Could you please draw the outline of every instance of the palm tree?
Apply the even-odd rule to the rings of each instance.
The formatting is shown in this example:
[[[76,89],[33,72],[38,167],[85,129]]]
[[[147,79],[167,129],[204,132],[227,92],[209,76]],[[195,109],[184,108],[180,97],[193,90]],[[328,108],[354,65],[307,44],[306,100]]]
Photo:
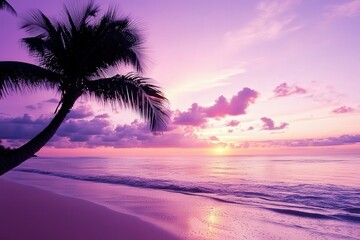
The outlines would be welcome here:
[[[159,88],[153,84],[151,80],[137,75],[144,68],[140,58],[140,53],[142,42],[129,19],[117,19],[114,9],[110,9],[98,19],[99,7],[90,2],[74,15],[65,5],[65,19],[64,23],[51,20],[40,11],[34,13],[22,28],[34,36],[21,39],[31,54],[38,58],[40,66],[22,62],[0,62],[0,99],[12,92],[16,92],[25,89],[54,89],[59,92],[61,99],[55,111],[56,115],[45,129],[32,139],[21,147],[3,152],[0,156],[0,176],[31,157],[47,143],[55,133],[79,97],[91,98],[112,104],[118,103],[122,107],[129,108],[139,112],[142,117],[147,120],[152,131],[162,131],[166,126],[169,118],[167,99]],[[136,73],[106,77],[108,70],[130,64],[136,69]]]
[[[5,0],[0,0],[0,9],[6,9],[11,13],[16,16],[17,14],[14,8]]]

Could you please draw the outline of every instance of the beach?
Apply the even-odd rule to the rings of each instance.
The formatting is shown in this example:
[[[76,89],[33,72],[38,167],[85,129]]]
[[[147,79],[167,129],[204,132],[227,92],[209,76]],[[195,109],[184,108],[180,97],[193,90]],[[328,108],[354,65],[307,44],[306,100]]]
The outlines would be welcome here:
[[[29,239],[88,239],[93,240],[110,239],[164,239],[168,240],[175,239],[208,240],[223,239],[297,239],[300,233],[303,239],[315,239],[316,234],[307,234],[301,229],[292,228],[291,223],[280,226],[274,222],[274,214],[250,208],[237,208],[226,204],[200,198],[149,190],[140,190],[126,187],[122,187],[123,196],[119,196],[123,204],[123,211],[117,211],[83,200],[63,196],[39,189],[7,181],[1,179],[0,184],[1,197],[0,202],[1,219],[0,232],[0,239],[8,240]],[[138,217],[125,213],[135,211]],[[285,222],[292,218],[279,216]]]
[[[87,239],[91,240],[100,239],[131,239],[135,240],[146,239],[178,239],[171,234],[154,225],[127,214],[116,212],[99,205],[86,201],[62,196],[32,187],[22,185],[0,179],[0,190],[1,194],[0,201],[1,222],[0,227],[0,239],[6,240],[31,239]]]
[[[2,181],[0,185],[1,199],[1,233],[0,239],[22,239],[20,235],[29,239],[49,239],[45,235],[58,237],[60,239],[164,239],[212,240],[263,239],[359,239],[360,233],[359,226],[357,174],[359,163],[356,158],[306,158],[273,157],[269,158],[210,157],[196,158],[154,158],[150,157],[109,159],[79,158],[35,158],[1,177]],[[326,166],[323,180],[316,176],[312,179],[310,169],[316,166]],[[262,180],[254,173],[255,169],[266,174]],[[337,170],[335,175],[328,169],[338,169],[340,163],[343,167],[340,172]],[[270,166],[273,179],[267,179]],[[282,174],[276,179],[276,167]],[[11,238],[11,233],[18,234],[20,238]],[[282,168],[297,169],[291,172]],[[286,171],[291,175],[283,175]]]

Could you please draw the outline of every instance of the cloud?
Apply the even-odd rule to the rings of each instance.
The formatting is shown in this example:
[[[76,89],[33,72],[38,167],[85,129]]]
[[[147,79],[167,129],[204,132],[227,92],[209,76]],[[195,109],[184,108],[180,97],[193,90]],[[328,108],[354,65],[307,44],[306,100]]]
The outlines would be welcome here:
[[[348,145],[360,143],[360,135],[343,135],[335,137],[291,140],[255,141],[247,141],[239,145],[220,142],[217,136],[212,136],[202,140],[196,133],[196,128],[189,126],[171,126],[169,131],[157,136],[151,132],[146,123],[136,120],[129,124],[114,125],[108,118],[98,118],[94,117],[82,119],[67,119],[61,126],[56,134],[47,145],[59,148],[69,148],[84,147],[93,148],[103,146],[111,146],[115,148],[160,148],[173,147],[194,148],[211,147],[221,145],[232,147],[246,148],[253,147],[272,147],[276,146],[289,147],[333,146],[344,145]],[[22,116],[11,118],[0,117],[0,139],[3,139],[6,144],[13,147],[23,143],[37,134],[48,124],[51,119],[41,117],[33,120],[27,113]],[[264,123],[263,130],[277,130],[285,128],[288,124],[284,123],[277,126],[272,119],[265,117],[261,119]]]
[[[353,108],[345,106],[344,106],[337,108],[331,111],[334,113],[340,114],[342,113],[346,113],[353,112],[354,110]]]
[[[93,116],[94,114],[91,107],[83,105],[75,109],[71,110],[71,112],[67,115],[67,119],[82,119],[84,118]]]
[[[228,122],[227,121],[226,126],[232,127],[235,127],[239,125],[240,123],[240,121],[236,120],[232,120]]]
[[[151,132],[147,124],[136,120],[130,124],[114,125],[104,114],[100,117],[96,116],[83,118],[67,118],[47,145],[58,148],[67,148],[86,147],[91,148],[103,146],[111,146],[117,148],[132,148],[136,147],[140,148],[157,147],[182,147],[191,148],[208,147],[213,145],[209,139],[201,139],[194,133],[195,128],[188,126],[180,126],[170,125],[167,132],[160,135]],[[10,147],[17,147],[41,132],[51,120],[50,118],[41,118],[33,119],[26,114],[21,117],[9,118],[0,117],[0,139],[3,139]]]
[[[55,98],[51,98],[51,99],[46,100],[43,102],[50,103],[57,103],[55,104],[59,103],[59,100]]]
[[[275,124],[273,120],[269,118],[265,117],[264,117],[260,119],[263,123],[262,130],[280,130],[286,128],[288,125],[288,123],[282,123],[278,126],[275,126]]]
[[[360,0],[350,0],[352,1],[347,1],[343,3],[338,4],[329,6],[328,9],[328,13],[327,11],[324,15],[329,18],[346,17],[354,17],[359,15],[360,13]]]
[[[214,136],[210,138],[200,138],[197,133],[200,127],[204,128],[210,118],[214,118],[218,119],[227,116],[235,116],[245,114],[248,107],[255,101],[258,96],[257,92],[249,88],[244,88],[231,98],[220,96],[213,105],[204,107],[195,103],[185,112],[178,111],[173,112],[173,120],[165,132],[160,136],[151,132],[147,124],[136,120],[130,124],[116,125],[111,122],[108,114],[95,115],[95,114],[90,106],[83,105],[72,110],[49,143],[48,146],[59,147],[85,147],[112,146],[117,148],[130,147],[187,147],[191,148],[200,147],[209,147],[220,143],[218,139]],[[25,114],[24,116],[13,118],[0,117],[0,128],[4,130],[0,134],[0,139],[10,140],[13,145],[18,145],[38,134],[51,120],[51,118],[45,118],[31,119],[30,115]],[[233,120],[228,123],[229,126],[235,126],[239,124],[238,120]]]
[[[206,119],[206,115],[203,108],[198,105],[197,103],[193,103],[191,107],[185,112],[179,112],[175,113],[177,114],[174,118],[173,122],[174,124],[183,125],[200,126],[204,126],[205,125],[207,121]]]
[[[109,114],[105,113],[104,114],[96,115],[95,118],[108,118],[111,116]]]
[[[182,112],[178,111],[174,113],[175,115],[173,123],[179,125],[185,125],[203,127],[207,124],[207,118],[219,118],[227,116],[234,116],[241,115],[245,114],[247,109],[249,105],[254,103],[256,99],[259,95],[259,93],[249,88],[244,88],[240,91],[230,99],[223,96],[218,97],[213,105],[206,107],[199,106],[197,103],[193,103],[191,107],[186,112]]]
[[[211,141],[219,141],[219,138],[215,136],[212,136],[208,139]]]
[[[99,135],[95,136],[85,143],[89,146],[112,146],[116,148],[147,148],[151,147],[155,148],[160,147],[185,147],[190,148],[203,147],[207,147],[211,145],[207,141],[199,139],[197,135],[193,133],[193,128],[189,127],[185,129],[181,128],[176,128],[169,132],[166,132],[160,135],[153,134],[145,123],[136,120],[129,124],[119,125],[112,131],[106,134]]]
[[[285,0],[281,1],[264,1],[260,2],[257,6],[257,14],[255,18],[245,27],[237,31],[230,32],[226,34],[227,39],[231,45],[237,47],[255,43],[255,42],[273,40],[289,32],[299,30],[301,26],[293,24],[295,19],[295,14],[291,11],[296,5],[300,1],[294,0]]]
[[[351,145],[352,144],[360,143],[360,136],[359,134],[357,135],[343,135],[336,137],[320,138],[302,139],[296,140],[274,141],[270,141],[271,145],[281,146],[294,147],[300,147],[319,146],[317,147],[326,146]]]
[[[44,107],[44,103],[42,102],[41,102],[34,104],[30,105],[26,105],[25,108],[26,108],[33,111],[33,110],[42,109]]]
[[[277,86],[273,91],[275,95],[275,97],[284,97],[296,94],[303,94],[307,93],[307,90],[296,85],[292,86],[286,85],[288,84],[284,82]]]
[[[25,107],[30,110],[34,110],[38,109],[38,106],[36,105],[26,105]]]
[[[225,117],[226,115],[235,116],[245,114],[247,109],[250,104],[254,103],[259,94],[255,91],[249,88],[243,88],[242,90],[238,92],[238,94],[234,96],[229,100],[224,97],[225,96],[221,96],[216,100],[214,105],[209,107],[204,108],[204,112],[205,112],[207,117]]]
[[[236,146],[234,147],[238,148],[241,148],[246,149],[250,147],[251,146],[250,142],[247,141],[243,142],[243,143]]]
[[[109,134],[112,130],[113,127],[110,121],[105,119],[95,118],[91,120],[75,120],[71,119],[63,123],[57,131],[56,135],[62,137],[66,137],[70,139],[70,141],[76,142],[80,142],[87,141],[93,136],[100,136]]]
[[[246,141],[240,144],[234,144],[233,147],[236,148],[263,148],[284,147],[288,148],[307,147],[325,147],[340,146],[347,145],[360,144],[360,134],[356,134],[352,135],[342,135],[333,137],[321,138],[293,139],[295,140],[277,140],[255,141]]]
[[[0,117],[0,139],[17,139],[22,140],[29,139],[37,135],[50,120],[42,117],[34,120],[27,114],[25,114],[21,117],[7,118]]]
[[[26,105],[25,107],[30,110],[36,110],[44,108],[46,104],[51,103],[58,103],[59,101],[59,100],[55,98],[52,98],[41,102],[39,102],[35,104]]]

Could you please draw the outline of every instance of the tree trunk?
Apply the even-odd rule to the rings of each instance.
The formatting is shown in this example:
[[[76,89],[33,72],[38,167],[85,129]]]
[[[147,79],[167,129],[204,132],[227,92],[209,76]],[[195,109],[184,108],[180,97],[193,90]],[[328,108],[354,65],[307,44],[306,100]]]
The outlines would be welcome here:
[[[63,101],[61,107],[53,119],[45,129],[32,139],[28,142],[22,146],[16,149],[10,150],[6,150],[0,154],[0,176],[21,164],[23,162],[32,157],[52,138],[71,109],[79,96],[75,96],[67,97],[64,96]]]

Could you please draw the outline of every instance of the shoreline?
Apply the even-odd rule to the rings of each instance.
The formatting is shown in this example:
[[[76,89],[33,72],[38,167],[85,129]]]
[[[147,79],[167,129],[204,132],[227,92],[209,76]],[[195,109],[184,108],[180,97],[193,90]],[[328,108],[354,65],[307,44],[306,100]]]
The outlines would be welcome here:
[[[51,239],[55,240],[59,239],[85,239],[89,240],[106,239],[110,240],[114,239],[142,240],[140,239],[180,239],[165,230],[150,223],[133,216],[124,213],[120,213],[100,205],[85,200],[62,196],[45,190],[12,182],[4,179],[0,179],[0,210],[1,214],[0,235],[0,239],[12,240],[21,239]]]
[[[116,184],[83,181],[33,173],[25,173],[13,171],[6,174],[3,179],[23,185],[29,185],[32,194],[21,193],[12,197],[8,197],[11,205],[15,202],[19,203],[19,200],[11,201],[25,195],[29,198],[25,202],[33,208],[38,210],[45,207],[34,206],[28,203],[34,197],[46,199],[39,195],[37,189],[44,189],[45,193],[51,193],[57,199],[63,201],[67,199],[75,200],[96,206],[116,214],[125,215],[125,219],[134,218],[142,223],[134,223],[137,229],[120,226],[127,233],[122,233],[120,229],[115,229],[120,237],[114,238],[103,236],[90,238],[80,237],[70,233],[67,238],[63,236],[57,239],[166,239],[210,240],[227,239],[231,240],[244,239],[277,239],[281,240],[294,239],[310,240],[315,239],[349,239],[358,240],[358,224],[346,221],[338,221],[334,219],[322,219],[310,217],[304,217],[297,215],[285,214],[259,207],[254,207],[247,204],[230,204],[202,196],[191,195],[155,189],[140,188]],[[99,235],[105,231],[104,226],[92,225]],[[0,177],[0,212],[4,207],[2,203],[2,186]],[[38,237],[30,238],[26,234],[19,239],[55,239],[47,237],[43,238]],[[25,231],[24,225],[14,224],[16,231]],[[150,227],[145,235],[135,235],[144,232],[143,224]],[[23,213],[16,208],[15,215],[21,219]],[[1,234],[4,230],[9,231],[5,226],[0,226],[0,239],[3,239]],[[159,235],[156,231],[166,232],[166,236]],[[87,212],[93,208],[84,211],[86,216],[93,216]],[[53,214],[51,219],[56,219],[57,214]],[[69,216],[79,213],[69,212]],[[66,213],[60,212],[61,217]],[[4,238],[11,240],[17,238]],[[76,227],[74,231],[80,231]]]

